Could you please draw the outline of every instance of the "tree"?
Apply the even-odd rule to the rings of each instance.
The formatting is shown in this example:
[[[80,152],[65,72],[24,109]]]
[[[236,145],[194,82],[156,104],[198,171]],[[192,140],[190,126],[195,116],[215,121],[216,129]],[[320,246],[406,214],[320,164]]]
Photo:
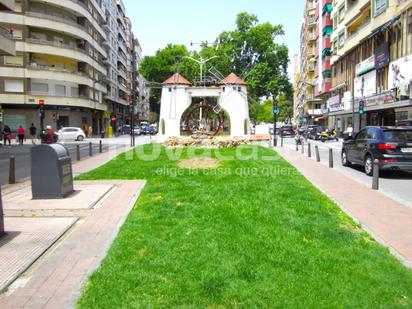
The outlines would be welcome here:
[[[203,45],[199,52],[189,52],[184,45],[169,45],[157,52],[155,56],[148,56],[143,59],[140,71],[145,78],[151,81],[162,82],[177,71],[190,80],[198,79],[199,73],[199,65],[186,58],[187,56],[209,58],[213,56],[218,56],[207,64],[208,69],[214,66],[224,77],[233,72],[247,81],[250,100],[252,118],[257,119],[264,116],[258,114],[262,107],[260,101],[262,97],[270,97],[281,93],[285,93],[285,98],[280,106],[281,112],[280,117],[287,118],[290,114],[290,103],[293,93],[292,87],[289,81],[287,70],[289,62],[287,45],[277,43],[275,39],[284,34],[283,25],[273,25],[269,23],[260,23],[256,15],[243,12],[236,17],[236,29],[232,31],[223,31],[212,45]],[[160,102],[159,92],[153,101]]]

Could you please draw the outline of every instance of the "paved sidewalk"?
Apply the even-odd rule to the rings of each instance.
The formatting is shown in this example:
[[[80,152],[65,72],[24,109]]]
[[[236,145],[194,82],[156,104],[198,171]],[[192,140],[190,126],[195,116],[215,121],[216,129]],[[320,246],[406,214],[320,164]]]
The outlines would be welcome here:
[[[19,220],[35,220],[42,216],[46,218],[69,218],[78,217],[79,221],[52,247],[24,274],[10,287],[8,291],[0,296],[0,308],[72,308],[81,292],[81,288],[89,276],[99,265],[130,211],[133,207],[145,183],[144,181],[117,181],[83,181],[79,183],[83,186],[93,186],[100,185],[105,187],[109,186],[114,188],[92,209],[63,209],[59,207],[54,210],[41,210],[31,209],[28,203],[28,213],[21,213],[26,216]],[[9,214],[6,210],[6,215],[12,215],[15,210],[11,209]]]
[[[299,170],[305,177],[333,200],[349,215],[374,237],[377,241],[388,247],[395,256],[405,265],[412,268],[412,209],[403,205],[364,185],[359,184],[358,182],[305,156],[291,149],[278,147],[276,151]]]

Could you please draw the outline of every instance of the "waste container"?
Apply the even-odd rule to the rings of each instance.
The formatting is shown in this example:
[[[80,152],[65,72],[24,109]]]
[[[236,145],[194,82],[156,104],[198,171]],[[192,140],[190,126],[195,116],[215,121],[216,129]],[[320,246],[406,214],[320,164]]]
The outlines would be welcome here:
[[[73,193],[73,182],[71,158],[67,148],[61,144],[50,144],[48,145],[40,145],[32,147],[31,152],[31,167],[32,195],[33,199],[62,199]]]

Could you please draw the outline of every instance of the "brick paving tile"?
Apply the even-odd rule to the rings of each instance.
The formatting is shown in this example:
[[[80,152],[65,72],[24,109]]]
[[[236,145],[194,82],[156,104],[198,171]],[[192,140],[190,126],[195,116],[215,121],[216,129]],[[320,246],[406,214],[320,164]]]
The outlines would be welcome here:
[[[5,217],[5,227],[9,234],[0,239],[0,290],[4,289],[24,271],[53,244],[64,232],[74,224],[77,219],[73,218],[13,218]]]
[[[285,148],[276,148],[277,152],[298,169],[306,178],[317,186],[322,191],[331,198],[347,213],[356,221],[360,223],[376,240],[389,247],[392,253],[403,263],[407,266],[412,268],[412,209],[399,203],[372,189],[363,185],[333,169],[331,169],[308,158],[295,151]]]
[[[0,296],[0,308],[59,308],[72,307],[81,291],[82,284],[86,282],[87,278],[100,263],[123,222],[134,205],[145,183],[145,181],[135,181],[82,181],[80,185],[88,185],[115,186],[95,209],[84,212],[85,217],[80,219],[68,234],[54,247],[52,251],[42,258],[41,262],[35,265],[23,276],[29,281]],[[70,211],[60,211],[55,214],[70,214]],[[24,220],[33,220],[33,218],[24,218]]]

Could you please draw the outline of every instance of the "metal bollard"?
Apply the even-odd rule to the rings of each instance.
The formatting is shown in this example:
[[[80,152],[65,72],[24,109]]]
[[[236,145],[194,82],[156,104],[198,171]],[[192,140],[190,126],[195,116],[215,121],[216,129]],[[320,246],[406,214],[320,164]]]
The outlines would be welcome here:
[[[283,141],[284,143],[283,139],[283,135],[281,135],[281,147],[283,147]]]
[[[4,225],[4,220],[3,205],[1,191],[1,185],[0,188],[0,237],[4,235],[5,233],[6,235]]]
[[[10,156],[9,161],[9,184],[14,184],[16,183],[15,176],[15,158],[14,156]]]
[[[77,145],[76,148],[76,160],[79,161],[81,160],[80,149],[80,145]]]
[[[90,157],[94,155],[93,154],[92,142],[90,142],[89,145],[89,155]]]
[[[298,146],[298,142],[299,141],[295,140],[296,147],[296,151],[300,150],[299,149]]]
[[[329,148],[329,168],[334,168],[333,155],[333,149],[331,148]]]
[[[301,145],[301,153],[304,154],[304,143],[302,140]]]
[[[375,190],[379,190],[379,160],[377,159],[375,159],[373,163],[373,172],[372,189]]]
[[[312,155],[311,150],[311,144],[309,141],[308,146],[308,156],[310,159]]]
[[[316,160],[318,162],[320,162],[320,158],[319,147],[317,145],[315,146]]]
[[[102,141],[101,139],[99,142],[99,153],[102,153],[103,152]]]

